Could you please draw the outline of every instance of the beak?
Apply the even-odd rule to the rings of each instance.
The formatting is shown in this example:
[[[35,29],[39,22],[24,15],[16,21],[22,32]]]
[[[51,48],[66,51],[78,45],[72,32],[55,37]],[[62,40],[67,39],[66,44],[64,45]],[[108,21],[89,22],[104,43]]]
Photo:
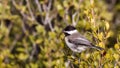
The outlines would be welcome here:
[[[63,29],[62,33],[66,32],[64,31]]]
[[[67,32],[63,30],[62,32],[65,33]]]

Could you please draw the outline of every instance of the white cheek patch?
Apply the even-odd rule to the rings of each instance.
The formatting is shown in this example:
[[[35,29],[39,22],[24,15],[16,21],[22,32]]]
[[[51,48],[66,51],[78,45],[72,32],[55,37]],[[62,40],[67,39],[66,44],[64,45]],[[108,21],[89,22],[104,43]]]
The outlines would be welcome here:
[[[69,34],[73,34],[79,31],[75,30],[71,30],[73,31],[64,31],[64,32]]]

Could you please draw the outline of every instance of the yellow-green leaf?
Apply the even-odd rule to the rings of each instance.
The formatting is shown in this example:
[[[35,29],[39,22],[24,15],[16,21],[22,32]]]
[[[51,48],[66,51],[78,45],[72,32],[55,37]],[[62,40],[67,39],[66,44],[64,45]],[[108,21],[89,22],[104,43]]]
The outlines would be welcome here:
[[[109,23],[107,21],[105,24],[106,29],[108,30],[110,27]]]

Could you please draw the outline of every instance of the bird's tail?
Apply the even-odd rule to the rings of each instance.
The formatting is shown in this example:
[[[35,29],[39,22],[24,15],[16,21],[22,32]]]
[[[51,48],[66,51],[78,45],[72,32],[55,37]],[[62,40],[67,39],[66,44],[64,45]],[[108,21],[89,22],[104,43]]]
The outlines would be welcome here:
[[[94,48],[98,50],[103,50],[105,49],[100,47],[96,46],[91,47]]]

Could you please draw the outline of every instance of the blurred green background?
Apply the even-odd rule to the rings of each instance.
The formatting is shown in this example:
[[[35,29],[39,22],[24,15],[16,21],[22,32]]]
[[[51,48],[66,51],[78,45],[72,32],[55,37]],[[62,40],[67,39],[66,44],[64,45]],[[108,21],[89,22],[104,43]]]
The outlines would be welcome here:
[[[119,68],[120,66],[120,0],[0,0],[0,68],[66,68],[66,64],[70,61],[70,63],[69,67],[72,68]],[[68,24],[75,25],[82,35],[86,36],[87,38],[95,44],[106,49],[106,53],[102,51],[98,51],[94,49],[89,49],[84,52],[80,54],[78,54],[76,59],[71,57],[72,52],[69,49],[64,42],[64,34],[63,36],[62,31]],[[77,58],[79,58],[81,59],[79,63]]]

